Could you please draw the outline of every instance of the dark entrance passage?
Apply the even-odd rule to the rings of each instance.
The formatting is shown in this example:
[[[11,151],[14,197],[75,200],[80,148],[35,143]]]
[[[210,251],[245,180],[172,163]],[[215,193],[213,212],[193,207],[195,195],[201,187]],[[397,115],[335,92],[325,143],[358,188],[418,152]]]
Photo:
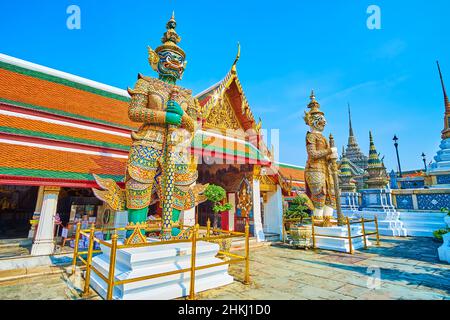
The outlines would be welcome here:
[[[30,228],[30,224],[29,222],[33,215],[35,208],[37,199],[38,187],[28,186],[13,186],[7,185],[5,186],[0,186],[0,239],[27,238]]]

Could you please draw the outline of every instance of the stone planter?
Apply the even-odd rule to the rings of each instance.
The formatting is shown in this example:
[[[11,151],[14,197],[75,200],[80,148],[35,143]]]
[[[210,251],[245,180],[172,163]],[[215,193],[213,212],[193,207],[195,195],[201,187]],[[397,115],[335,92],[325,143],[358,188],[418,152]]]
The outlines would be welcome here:
[[[292,225],[290,229],[290,234],[292,241],[292,245],[296,246],[307,247],[311,247],[312,229],[311,225]]]
[[[225,239],[219,239],[211,240],[210,242],[219,244],[219,251],[225,252],[229,253],[232,245],[232,238],[227,238]],[[229,257],[223,254],[219,253],[218,255],[217,253],[217,257],[225,260],[229,260]]]

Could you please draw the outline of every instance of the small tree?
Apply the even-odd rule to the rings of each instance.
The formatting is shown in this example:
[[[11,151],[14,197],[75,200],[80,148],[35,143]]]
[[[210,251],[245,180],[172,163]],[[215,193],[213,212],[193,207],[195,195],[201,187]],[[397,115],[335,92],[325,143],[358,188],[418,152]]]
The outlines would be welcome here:
[[[231,204],[227,203],[228,202],[223,203],[224,198],[225,200],[226,195],[226,191],[222,187],[212,184],[210,184],[206,189],[204,194],[208,200],[212,202],[213,206],[212,210],[213,210],[214,213],[213,226],[214,229],[217,229],[217,217],[218,213],[229,210],[232,208]]]
[[[308,216],[308,208],[307,203],[308,199],[304,197],[296,196],[292,201],[290,206],[284,213],[286,219],[295,219],[300,218],[302,223],[303,218],[309,217]]]

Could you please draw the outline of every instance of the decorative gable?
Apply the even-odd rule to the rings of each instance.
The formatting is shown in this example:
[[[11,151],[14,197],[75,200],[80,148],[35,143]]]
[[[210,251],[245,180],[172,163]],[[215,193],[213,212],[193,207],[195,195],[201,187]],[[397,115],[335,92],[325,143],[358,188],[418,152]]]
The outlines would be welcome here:
[[[206,119],[205,124],[207,127],[226,130],[229,129],[237,130],[242,128],[241,124],[240,124],[238,119],[232,106],[231,102],[226,94],[224,94],[222,99],[212,107],[211,111]]]

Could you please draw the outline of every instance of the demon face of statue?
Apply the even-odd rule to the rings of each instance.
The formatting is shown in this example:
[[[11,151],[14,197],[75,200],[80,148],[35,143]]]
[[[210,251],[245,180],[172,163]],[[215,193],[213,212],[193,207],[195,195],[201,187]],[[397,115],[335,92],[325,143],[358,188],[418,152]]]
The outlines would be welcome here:
[[[156,52],[149,47],[148,49],[149,55],[149,61],[151,66],[160,76],[169,77],[176,79],[181,80],[187,63],[183,55],[173,50],[167,49],[163,49]]]
[[[323,114],[321,113],[315,113],[313,114],[305,112],[305,114],[304,119],[306,124],[310,127],[312,131],[320,132],[324,132],[323,131],[327,123],[325,118]]]
[[[324,115],[320,114],[313,114],[312,117],[310,124],[311,128],[314,130],[321,132],[323,132],[324,129],[327,123],[325,118]]]
[[[157,66],[157,71],[160,75],[172,77],[176,79],[180,79],[181,81],[185,69],[186,63],[184,57],[180,54],[176,52],[168,50],[161,50],[158,54],[159,60]]]

